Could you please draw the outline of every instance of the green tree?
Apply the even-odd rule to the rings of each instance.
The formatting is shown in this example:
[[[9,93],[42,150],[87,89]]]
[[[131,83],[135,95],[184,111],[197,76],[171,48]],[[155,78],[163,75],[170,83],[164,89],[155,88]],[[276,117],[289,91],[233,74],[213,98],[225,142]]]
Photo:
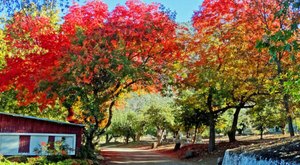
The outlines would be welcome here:
[[[124,136],[127,142],[130,136],[135,142],[135,140],[139,141],[141,136],[147,133],[152,134],[152,131],[155,130],[155,135],[157,138],[160,145],[163,134],[166,130],[172,130],[173,128],[175,118],[174,117],[175,111],[173,99],[169,97],[164,97],[157,93],[146,93],[143,91],[138,91],[136,92],[131,92],[125,95],[125,96],[121,102],[122,105],[116,108],[116,111],[112,119],[112,124],[110,128],[110,134]]]
[[[180,106],[179,107],[179,109],[176,115],[176,121],[180,123],[184,128],[187,132],[188,131],[192,128],[194,128],[193,144],[194,143],[195,143],[197,139],[197,135],[199,131],[201,134],[204,127],[209,125],[207,118],[208,115],[206,111],[203,110],[203,107],[198,106],[197,102],[194,102],[193,97],[193,91],[187,90],[183,91],[181,91],[177,97],[176,101],[176,105]]]
[[[272,8],[267,9],[264,7],[260,10],[263,11],[260,15],[264,20],[272,20],[273,24],[274,25],[266,23],[267,21],[264,22],[265,30],[265,35],[263,35],[261,40],[258,42],[256,47],[260,50],[266,49],[269,53],[270,57],[270,61],[275,65],[274,70],[277,72],[273,81],[275,82],[276,86],[272,87],[274,91],[281,93],[282,99],[283,109],[285,110],[290,136],[294,136],[293,119],[293,114],[291,106],[291,93],[287,93],[285,83],[289,84],[293,81],[292,77],[287,76],[288,74],[293,73],[296,68],[297,70],[296,59],[299,49],[298,38],[296,34],[298,33],[299,17],[299,12],[300,2],[291,0],[282,0],[284,1],[272,2]],[[270,6],[269,2],[262,2],[263,6]],[[266,14],[266,11],[270,13]]]
[[[279,102],[274,102],[274,100],[268,99],[270,98],[261,97],[256,101],[256,105],[252,109],[247,112],[250,116],[251,117],[251,121],[256,129],[260,131],[260,138],[263,139],[263,134],[265,129],[270,128],[274,128],[275,126],[279,126],[283,131],[285,128],[285,116],[281,110],[282,107],[277,104]]]
[[[126,144],[128,144],[129,140],[129,138],[131,138],[135,141],[136,134],[137,130],[136,131],[135,125],[137,124],[138,118],[136,114],[132,111],[127,111],[119,110],[117,111],[116,111],[112,119],[112,123],[109,129],[109,131],[112,135],[113,136],[123,136],[125,139]]]
[[[162,141],[163,135],[166,130],[171,128],[172,125],[174,125],[174,119],[175,121],[174,112],[174,103],[172,98],[165,97],[159,96],[161,95],[156,95],[149,100],[149,104],[145,107],[143,108],[143,112],[144,118],[148,127],[152,126],[156,128],[156,134],[158,145],[160,145]]]

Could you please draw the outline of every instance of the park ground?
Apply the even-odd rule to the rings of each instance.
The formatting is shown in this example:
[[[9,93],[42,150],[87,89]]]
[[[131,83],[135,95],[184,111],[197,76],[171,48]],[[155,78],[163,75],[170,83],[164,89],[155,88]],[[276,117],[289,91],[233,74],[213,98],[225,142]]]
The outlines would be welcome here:
[[[203,139],[203,142],[199,144],[184,144],[181,149],[175,152],[173,150],[175,144],[164,144],[155,149],[151,149],[151,141],[145,141],[138,143],[132,143],[134,142],[128,144],[116,143],[103,146],[101,150],[101,154],[105,157],[105,161],[101,164],[141,164],[150,165],[154,164],[165,165],[170,165],[174,164],[183,165],[191,165],[195,164],[206,165],[212,165],[217,164],[218,157],[223,157],[224,153],[227,149],[234,148],[241,146],[245,146],[255,144],[268,142],[288,137],[287,135],[265,135],[262,141],[259,136],[253,135],[249,136],[237,136],[237,142],[231,143],[228,142],[227,137],[221,137],[217,138],[217,150],[209,154],[207,148],[208,143],[208,139]],[[196,154],[190,158],[185,158],[188,151],[192,151]]]

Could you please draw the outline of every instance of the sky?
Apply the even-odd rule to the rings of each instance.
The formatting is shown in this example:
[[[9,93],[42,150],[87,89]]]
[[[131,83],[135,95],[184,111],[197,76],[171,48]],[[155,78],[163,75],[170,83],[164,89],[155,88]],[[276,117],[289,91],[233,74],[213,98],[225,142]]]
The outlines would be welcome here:
[[[194,11],[199,10],[200,5],[202,4],[203,0],[140,0],[146,3],[156,2],[162,4],[167,8],[165,9],[169,9],[172,11],[176,11],[177,15],[176,16],[176,22],[182,23],[180,22],[186,22],[191,21],[191,18],[194,12]],[[117,4],[124,5],[126,1],[127,0],[101,0],[104,2],[108,5],[110,11],[114,9]],[[79,2],[80,5],[82,5],[88,0],[66,0],[70,2],[74,1]],[[0,6],[1,4],[2,6],[1,1],[3,1],[4,0],[0,0]],[[31,1],[39,1],[37,0],[28,0]],[[1,15],[1,11],[0,9],[0,13]],[[0,7],[1,10],[1,6]]]
[[[148,3],[155,2],[163,4],[166,8],[168,8],[173,11],[176,11],[177,15],[176,16],[176,22],[186,22],[190,21],[194,11],[199,9],[199,7],[202,3],[203,0],[141,0],[144,2]],[[118,4],[124,5],[126,1],[127,0],[104,0],[102,1],[109,5],[109,10],[111,10]]]

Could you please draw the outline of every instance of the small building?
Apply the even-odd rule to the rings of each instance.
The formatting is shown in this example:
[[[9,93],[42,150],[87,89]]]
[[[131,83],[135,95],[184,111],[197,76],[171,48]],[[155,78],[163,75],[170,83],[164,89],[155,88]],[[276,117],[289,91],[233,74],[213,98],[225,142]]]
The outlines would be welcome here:
[[[20,115],[0,112],[0,154],[5,155],[26,155],[30,156],[39,155],[45,155],[50,153],[46,152],[51,149],[55,150],[56,144],[62,144],[68,147],[67,155],[75,155],[81,145],[82,136],[84,125],[50,120],[41,118]],[[44,149],[46,145],[47,149]]]

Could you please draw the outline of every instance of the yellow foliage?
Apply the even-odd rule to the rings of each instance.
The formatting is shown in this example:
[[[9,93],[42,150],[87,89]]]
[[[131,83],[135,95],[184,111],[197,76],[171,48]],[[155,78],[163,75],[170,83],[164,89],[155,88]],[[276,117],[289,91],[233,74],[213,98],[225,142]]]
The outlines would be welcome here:
[[[3,30],[1,28],[0,31],[0,69],[2,69],[5,65],[5,57],[10,54],[8,51],[6,43],[4,39],[5,38],[5,34]]]

